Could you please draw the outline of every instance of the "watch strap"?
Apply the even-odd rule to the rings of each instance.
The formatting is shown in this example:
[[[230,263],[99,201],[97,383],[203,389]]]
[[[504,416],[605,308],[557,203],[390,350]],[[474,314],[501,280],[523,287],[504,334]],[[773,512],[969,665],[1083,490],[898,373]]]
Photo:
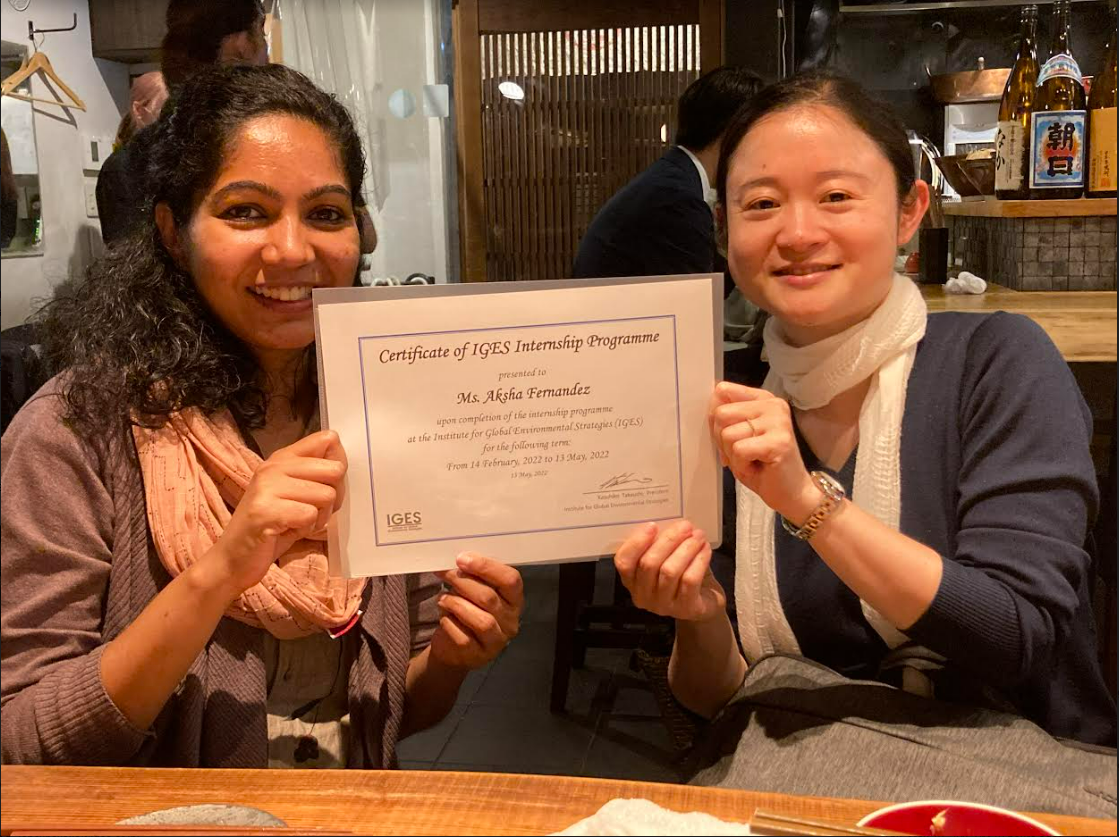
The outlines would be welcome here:
[[[782,527],[791,535],[801,540],[808,541],[816,532],[822,523],[833,514],[839,508],[846,497],[846,493],[842,486],[829,475],[821,471],[811,471],[810,476],[824,495],[824,499],[812,512],[801,526],[797,527],[781,516]]]

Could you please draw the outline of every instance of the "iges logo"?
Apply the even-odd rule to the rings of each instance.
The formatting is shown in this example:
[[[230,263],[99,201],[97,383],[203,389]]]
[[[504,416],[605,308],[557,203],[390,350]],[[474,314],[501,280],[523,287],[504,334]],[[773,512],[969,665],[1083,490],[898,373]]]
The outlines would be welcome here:
[[[390,527],[415,526],[419,526],[422,522],[422,518],[421,513],[417,511],[412,512],[398,513],[391,513],[387,514],[387,522]]]

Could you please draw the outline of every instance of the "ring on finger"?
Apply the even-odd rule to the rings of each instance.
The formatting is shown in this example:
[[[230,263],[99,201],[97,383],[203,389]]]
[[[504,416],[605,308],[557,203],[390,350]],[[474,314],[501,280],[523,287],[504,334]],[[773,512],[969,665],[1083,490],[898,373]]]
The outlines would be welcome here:
[[[751,433],[751,438],[759,434],[754,424],[751,419],[747,418],[746,417],[745,421],[748,425],[750,429]]]

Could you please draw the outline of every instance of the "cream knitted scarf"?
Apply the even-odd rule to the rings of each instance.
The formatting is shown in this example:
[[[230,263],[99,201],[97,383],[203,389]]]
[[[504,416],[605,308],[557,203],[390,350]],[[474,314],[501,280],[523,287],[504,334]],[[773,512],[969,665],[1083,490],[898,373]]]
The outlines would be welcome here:
[[[764,341],[771,369],[762,387],[801,409],[814,409],[830,403],[832,399],[870,377],[871,383],[859,416],[859,443],[852,500],[861,508],[896,530],[900,519],[900,440],[907,385],[918,345],[926,330],[927,309],[919,290],[911,280],[896,274],[891,291],[870,317],[837,335],[804,347],[792,347],[784,338],[779,321],[772,317],[765,326]],[[737,483],[737,544],[735,592],[740,636],[748,663],[772,653],[800,654],[799,646],[780,604],[777,585],[774,538],[776,515],[754,492]],[[863,601],[863,616],[892,649],[906,642],[906,637]]]

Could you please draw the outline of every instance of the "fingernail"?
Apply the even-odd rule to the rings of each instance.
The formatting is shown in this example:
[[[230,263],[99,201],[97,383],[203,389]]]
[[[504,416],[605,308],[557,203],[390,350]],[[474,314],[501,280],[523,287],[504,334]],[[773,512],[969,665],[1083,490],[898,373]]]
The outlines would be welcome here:
[[[470,567],[474,562],[474,557],[468,552],[461,552],[456,558],[457,565],[461,567]]]

